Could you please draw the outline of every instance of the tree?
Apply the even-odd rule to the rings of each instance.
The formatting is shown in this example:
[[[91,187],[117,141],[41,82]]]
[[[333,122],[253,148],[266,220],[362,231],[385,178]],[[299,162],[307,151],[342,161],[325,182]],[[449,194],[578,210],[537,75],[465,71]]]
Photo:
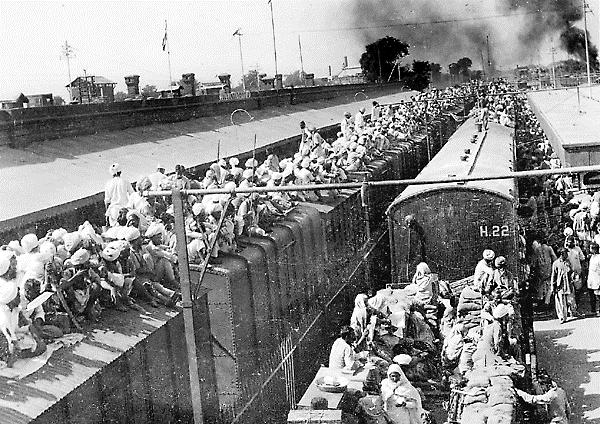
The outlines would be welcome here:
[[[432,81],[439,81],[441,80],[442,68],[440,64],[436,63],[430,63],[431,77]]]
[[[283,82],[284,87],[285,86],[297,86],[304,85],[304,80],[303,75],[302,75],[300,70],[297,70],[286,76]]]
[[[414,90],[421,91],[428,87],[431,80],[431,64],[427,61],[413,61],[412,70],[412,79],[410,82],[409,87]]]
[[[409,55],[409,45],[391,36],[386,36],[366,46],[366,51],[361,55],[360,64],[364,74],[367,80],[373,82],[379,79],[387,81],[392,72],[397,60]],[[397,75],[392,75],[391,80],[398,80]]]
[[[244,75],[244,79],[246,90],[253,91],[257,91],[259,88],[258,84],[260,84],[260,89],[264,88],[262,83],[258,81],[265,75],[259,73],[258,70],[251,70]],[[232,91],[242,91],[242,86],[241,82],[233,88],[232,86]]]
[[[119,91],[114,94],[114,101],[123,101],[128,97],[127,94],[121,91]]]
[[[463,57],[457,61],[457,65],[459,69],[459,73],[464,77],[468,79],[470,76],[470,67],[472,66],[472,62],[470,58],[466,57]]]
[[[155,85],[147,85],[142,88],[141,93],[144,97],[158,97],[160,93],[158,93]]]
[[[57,95],[55,96],[53,96],[53,105],[58,106],[64,105],[65,103],[65,101],[61,96]]]

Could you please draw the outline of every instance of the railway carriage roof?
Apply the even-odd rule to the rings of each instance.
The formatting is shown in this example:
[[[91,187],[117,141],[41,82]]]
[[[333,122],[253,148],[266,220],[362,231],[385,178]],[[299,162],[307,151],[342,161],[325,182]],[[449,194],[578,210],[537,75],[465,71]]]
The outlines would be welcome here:
[[[449,177],[497,175],[513,171],[513,129],[494,123],[490,122],[487,134],[480,132],[476,143],[471,143],[472,136],[477,132],[473,118],[469,118],[466,122],[462,124],[443,147],[415,179],[420,180],[426,180]],[[423,193],[451,187],[462,187],[495,193],[510,199],[514,199],[515,194],[515,184],[513,179],[475,181],[464,183],[447,183],[424,185],[412,185],[407,187],[394,201],[388,209],[388,213],[398,204],[407,199]],[[465,154],[466,149],[471,150],[466,161],[461,158]]]

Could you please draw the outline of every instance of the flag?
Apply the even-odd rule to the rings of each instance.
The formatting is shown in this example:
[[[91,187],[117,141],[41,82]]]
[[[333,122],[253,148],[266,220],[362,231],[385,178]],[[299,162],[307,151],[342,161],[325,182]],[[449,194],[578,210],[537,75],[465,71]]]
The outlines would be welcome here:
[[[233,36],[240,35],[241,35],[240,30],[242,28],[238,28],[233,34]]]
[[[164,52],[167,46],[167,25],[165,20],[165,33],[162,42],[162,49]]]

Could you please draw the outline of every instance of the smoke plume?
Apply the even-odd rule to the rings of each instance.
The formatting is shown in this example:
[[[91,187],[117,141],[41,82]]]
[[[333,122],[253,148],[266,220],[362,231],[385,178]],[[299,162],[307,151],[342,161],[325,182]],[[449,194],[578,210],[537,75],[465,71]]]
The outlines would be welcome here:
[[[564,50],[578,59],[585,60],[584,31],[572,25],[584,18],[580,0],[404,0],[354,0],[352,7],[353,24],[361,29],[362,41],[368,44],[385,35],[391,35],[411,45],[411,56],[434,61],[446,65],[466,55],[474,61],[474,68],[479,68],[489,60],[492,67],[531,63],[548,62],[551,37]],[[590,63],[597,64],[597,49],[590,44]]]

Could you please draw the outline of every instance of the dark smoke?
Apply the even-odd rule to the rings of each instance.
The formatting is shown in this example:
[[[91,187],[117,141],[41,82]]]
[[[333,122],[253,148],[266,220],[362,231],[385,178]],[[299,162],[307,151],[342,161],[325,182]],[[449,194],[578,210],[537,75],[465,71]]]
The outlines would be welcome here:
[[[569,53],[577,57],[580,61],[584,62],[586,61],[585,40],[585,35],[584,30],[573,26],[571,26],[560,35],[560,42],[563,49]],[[589,42],[589,33],[588,36],[588,50],[591,69],[598,69],[598,51],[597,47]]]
[[[463,56],[471,57],[475,68],[481,67],[481,62],[487,62],[488,48],[486,37],[490,38],[490,58],[494,67],[496,61],[503,66],[539,62],[541,49],[547,49],[549,38],[560,40],[560,46],[570,54],[581,60],[585,60],[585,46],[581,43],[583,31],[572,25],[583,18],[580,0],[441,0],[354,0],[352,11],[354,24],[362,28],[362,41],[367,44],[389,34],[411,45],[411,55],[441,63],[443,67]],[[408,26],[393,24],[406,22],[417,23],[448,20],[456,17],[456,22]],[[597,63],[597,49],[590,44],[590,63]],[[393,26],[382,28],[371,28],[382,22],[389,22]],[[468,20],[473,16],[495,16],[491,19]]]

